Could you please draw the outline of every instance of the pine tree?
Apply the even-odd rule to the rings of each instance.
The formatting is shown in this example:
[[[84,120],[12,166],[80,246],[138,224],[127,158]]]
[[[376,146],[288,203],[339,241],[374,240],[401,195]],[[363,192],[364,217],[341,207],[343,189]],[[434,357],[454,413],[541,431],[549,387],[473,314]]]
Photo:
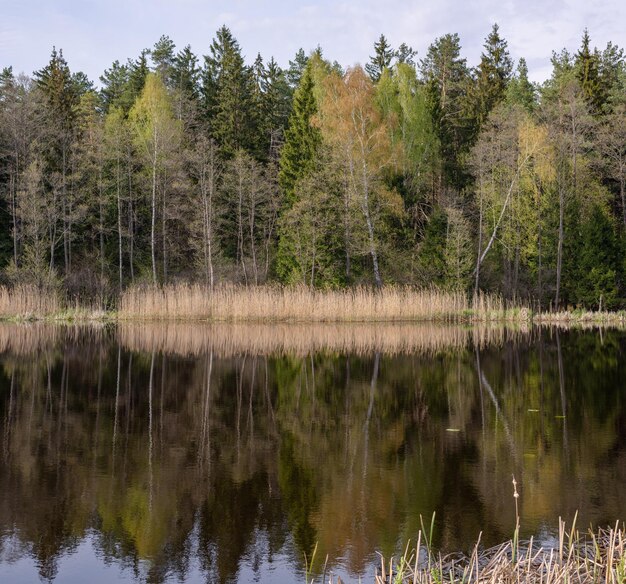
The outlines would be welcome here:
[[[125,113],[129,112],[136,100],[141,94],[145,85],[147,76],[150,72],[147,59],[148,51],[144,49],[136,60],[129,59],[126,66],[128,72],[128,76],[124,91],[119,103]]]
[[[151,58],[154,65],[154,70],[162,79],[166,87],[172,89],[175,85],[175,76],[174,72],[175,68],[175,44],[167,35],[162,35],[150,52]]]
[[[287,205],[290,206],[296,201],[295,186],[298,179],[305,175],[311,167],[316,154],[321,143],[321,136],[319,130],[311,124],[312,119],[317,113],[317,105],[314,93],[314,84],[311,71],[311,66],[307,65],[294,96],[292,112],[289,118],[289,124],[285,133],[285,140],[280,159],[279,184],[283,192]]]
[[[173,79],[175,108],[175,114],[178,119],[184,122],[187,127],[194,127],[198,125],[200,114],[200,94],[199,89],[200,71],[198,67],[198,59],[191,49],[188,45],[175,55],[172,75]]]
[[[370,57],[370,62],[364,67],[373,82],[377,82],[384,70],[390,68],[394,53],[385,36],[381,34],[378,41],[374,45],[375,55]]]
[[[187,44],[181,51],[177,53],[174,59],[173,67],[174,85],[176,90],[181,92],[192,98],[197,98],[199,93],[199,88],[200,70],[198,66],[198,57],[191,51],[191,47]]]
[[[50,109],[50,113],[65,130],[70,128],[75,116],[75,108],[78,104],[79,94],[73,81],[71,72],[61,50],[57,52],[54,46],[49,63],[45,68],[35,72],[34,76],[38,87],[44,95]]]

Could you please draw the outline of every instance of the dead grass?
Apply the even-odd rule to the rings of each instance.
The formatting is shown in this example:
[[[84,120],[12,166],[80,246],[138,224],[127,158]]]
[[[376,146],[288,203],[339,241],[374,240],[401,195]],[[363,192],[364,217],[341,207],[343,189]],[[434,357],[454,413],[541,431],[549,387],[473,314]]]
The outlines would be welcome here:
[[[35,287],[24,285],[20,285],[11,288],[0,286],[0,318],[17,318],[25,320],[33,319],[58,313],[61,309],[61,305],[58,296],[54,293],[44,293]]]
[[[626,311],[617,311],[613,312],[607,311],[597,311],[567,310],[569,311],[551,312],[545,312],[535,316],[534,321],[539,324],[558,325],[563,325],[567,326],[572,325],[601,324],[615,326],[626,326]]]
[[[118,318],[125,320],[206,320],[216,322],[286,321],[291,322],[405,322],[428,321],[467,322],[528,319],[530,313],[518,310],[506,310],[500,297],[482,295],[471,302],[462,292],[450,292],[433,289],[418,289],[410,287],[386,287],[379,291],[364,287],[325,291],[312,291],[307,288],[225,286],[210,290],[196,285],[176,285],[163,288],[133,288],[126,291],[120,299]]]
[[[424,584],[469,583],[498,584],[557,584],[586,583],[623,584],[626,580],[626,533],[623,526],[618,523],[612,528],[590,531],[582,535],[574,527],[568,532],[564,523],[560,521],[557,547],[543,547],[532,540],[521,543],[515,539],[490,549],[482,549],[479,541],[469,556],[462,554],[439,555],[428,546],[428,539],[421,531],[418,536],[417,548],[410,552],[408,547],[401,559],[381,560],[381,566],[376,578],[376,584],[401,584],[405,583]]]
[[[61,322],[83,322],[103,320],[140,321],[200,321],[242,323],[265,322],[335,323],[416,322],[463,323],[469,324],[498,322],[524,324],[533,323],[557,326],[588,325],[626,326],[626,312],[597,312],[574,310],[534,314],[524,306],[508,306],[499,295],[482,294],[471,298],[460,292],[397,286],[388,286],[380,290],[362,287],[337,290],[315,291],[302,287],[261,286],[257,287],[221,286],[211,290],[199,285],[179,284],[165,287],[136,287],[126,290],[117,301],[118,311],[104,311],[99,305],[65,300],[53,292],[44,292],[32,286],[0,287],[0,320],[45,320]]]
[[[33,286],[19,285],[14,287],[6,287],[0,286],[0,320],[32,321],[43,320],[61,322],[71,322],[78,321],[82,322],[104,320],[111,316],[95,303],[84,303],[77,300],[70,302],[62,299],[58,293],[52,290],[45,291]]]

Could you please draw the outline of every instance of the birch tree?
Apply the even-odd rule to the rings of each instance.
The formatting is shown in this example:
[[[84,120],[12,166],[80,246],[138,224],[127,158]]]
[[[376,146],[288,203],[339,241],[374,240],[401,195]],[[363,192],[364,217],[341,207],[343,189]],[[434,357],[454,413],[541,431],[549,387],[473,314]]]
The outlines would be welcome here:
[[[129,119],[133,129],[135,142],[143,160],[145,169],[150,178],[150,239],[152,278],[154,285],[158,282],[156,253],[157,241],[157,215],[159,207],[157,197],[164,180],[163,174],[168,160],[179,147],[181,140],[181,123],[174,118],[170,102],[164,84],[156,74],[149,74],[146,79],[145,87],[129,114]],[[162,197],[167,197],[167,192],[162,192]]]

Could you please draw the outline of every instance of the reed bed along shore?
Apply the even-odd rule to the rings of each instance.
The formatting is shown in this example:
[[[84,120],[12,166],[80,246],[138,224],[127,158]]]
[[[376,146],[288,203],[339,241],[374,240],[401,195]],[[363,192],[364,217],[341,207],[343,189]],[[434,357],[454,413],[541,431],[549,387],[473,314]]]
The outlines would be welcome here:
[[[488,549],[482,549],[479,540],[470,555],[461,554],[439,555],[428,546],[428,538],[420,531],[416,548],[411,552],[408,547],[405,553],[400,559],[381,559],[381,565],[375,580],[377,584],[510,584],[562,584],[581,583],[625,584],[626,580],[626,530],[618,522],[613,528],[591,530],[582,535],[573,527],[569,532],[560,520],[558,541],[552,546],[540,545],[535,541],[519,542],[516,537],[501,545]]]
[[[24,319],[35,318],[41,318],[61,312],[62,307],[56,294],[45,293],[35,287],[29,286],[22,286],[8,287],[0,286],[0,317],[7,319],[10,318],[20,318]]]
[[[45,320],[61,322],[76,321],[100,321],[110,319],[111,315],[95,301],[83,302],[77,299],[69,301],[64,299],[54,290],[45,291],[33,286],[22,285],[13,287],[0,286],[0,320],[34,321]]]
[[[163,287],[139,286],[128,289],[110,303],[117,309],[105,309],[96,301],[84,302],[74,299],[70,301],[52,292],[43,292],[31,286],[0,287],[0,320],[41,320],[61,322],[126,321],[152,322],[159,321],[254,323],[287,323],[399,323],[430,322],[464,324],[493,323],[540,324],[554,326],[575,326],[598,325],[626,327],[626,312],[568,310],[564,311],[535,313],[524,305],[507,303],[498,295],[482,294],[472,297],[460,292],[397,286],[388,286],[378,290],[364,287],[318,291],[302,287],[261,286],[256,287],[220,286],[211,290],[199,285],[179,284]]]
[[[244,287],[236,286],[220,287],[210,291],[200,286],[177,285],[164,288],[133,288],[125,292],[120,299],[118,318],[122,320],[204,320],[218,322],[410,322],[422,321],[465,322],[520,319],[520,309],[507,310],[499,297],[484,295],[470,301],[464,293],[406,287],[386,287],[380,290],[362,287],[338,290],[314,291],[307,288],[296,288],[265,286],[261,287]]]

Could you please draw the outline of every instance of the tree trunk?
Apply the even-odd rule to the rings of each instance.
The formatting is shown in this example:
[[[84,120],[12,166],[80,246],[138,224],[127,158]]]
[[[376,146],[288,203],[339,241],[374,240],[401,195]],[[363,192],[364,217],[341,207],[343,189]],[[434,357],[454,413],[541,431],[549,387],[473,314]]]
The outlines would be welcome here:
[[[153,283],[156,287],[157,283],[156,258],[156,204],[156,187],[157,179],[156,181],[157,174],[156,163],[156,151],[152,166],[152,186],[151,209],[151,253],[152,269]]]
[[[367,228],[371,259],[372,259],[375,283],[378,288],[382,288],[382,280],[380,275],[377,252],[375,243],[374,228],[369,207],[369,180],[367,174],[367,167],[364,159],[362,166],[363,180],[363,200],[362,209],[365,217]]]
[[[564,233],[564,204],[565,206],[563,185],[559,185],[559,224],[558,233],[557,256],[556,290],[555,293],[555,310],[559,310],[561,281],[562,271],[562,256]]]
[[[479,283],[481,260],[480,261],[482,250],[482,241],[483,207],[482,182],[481,178],[480,190],[479,211],[478,241],[478,251],[475,270],[475,280],[474,295],[477,296],[479,291]]]
[[[130,270],[131,284],[134,284],[134,212],[133,208],[132,175],[132,162],[129,154],[127,171],[128,169],[128,217],[129,251],[129,266]]]
[[[116,173],[117,191],[117,209],[118,243],[118,256],[119,278],[119,293],[122,294],[123,284],[123,259],[122,236],[122,213],[121,190],[120,160],[118,156],[117,161]]]
[[[248,282],[247,273],[246,269],[244,253],[243,217],[243,179],[241,173],[241,167],[239,170],[238,201],[237,213],[238,231],[238,239],[237,250],[239,258],[238,259],[241,263],[244,277],[244,281],[247,286]]]

